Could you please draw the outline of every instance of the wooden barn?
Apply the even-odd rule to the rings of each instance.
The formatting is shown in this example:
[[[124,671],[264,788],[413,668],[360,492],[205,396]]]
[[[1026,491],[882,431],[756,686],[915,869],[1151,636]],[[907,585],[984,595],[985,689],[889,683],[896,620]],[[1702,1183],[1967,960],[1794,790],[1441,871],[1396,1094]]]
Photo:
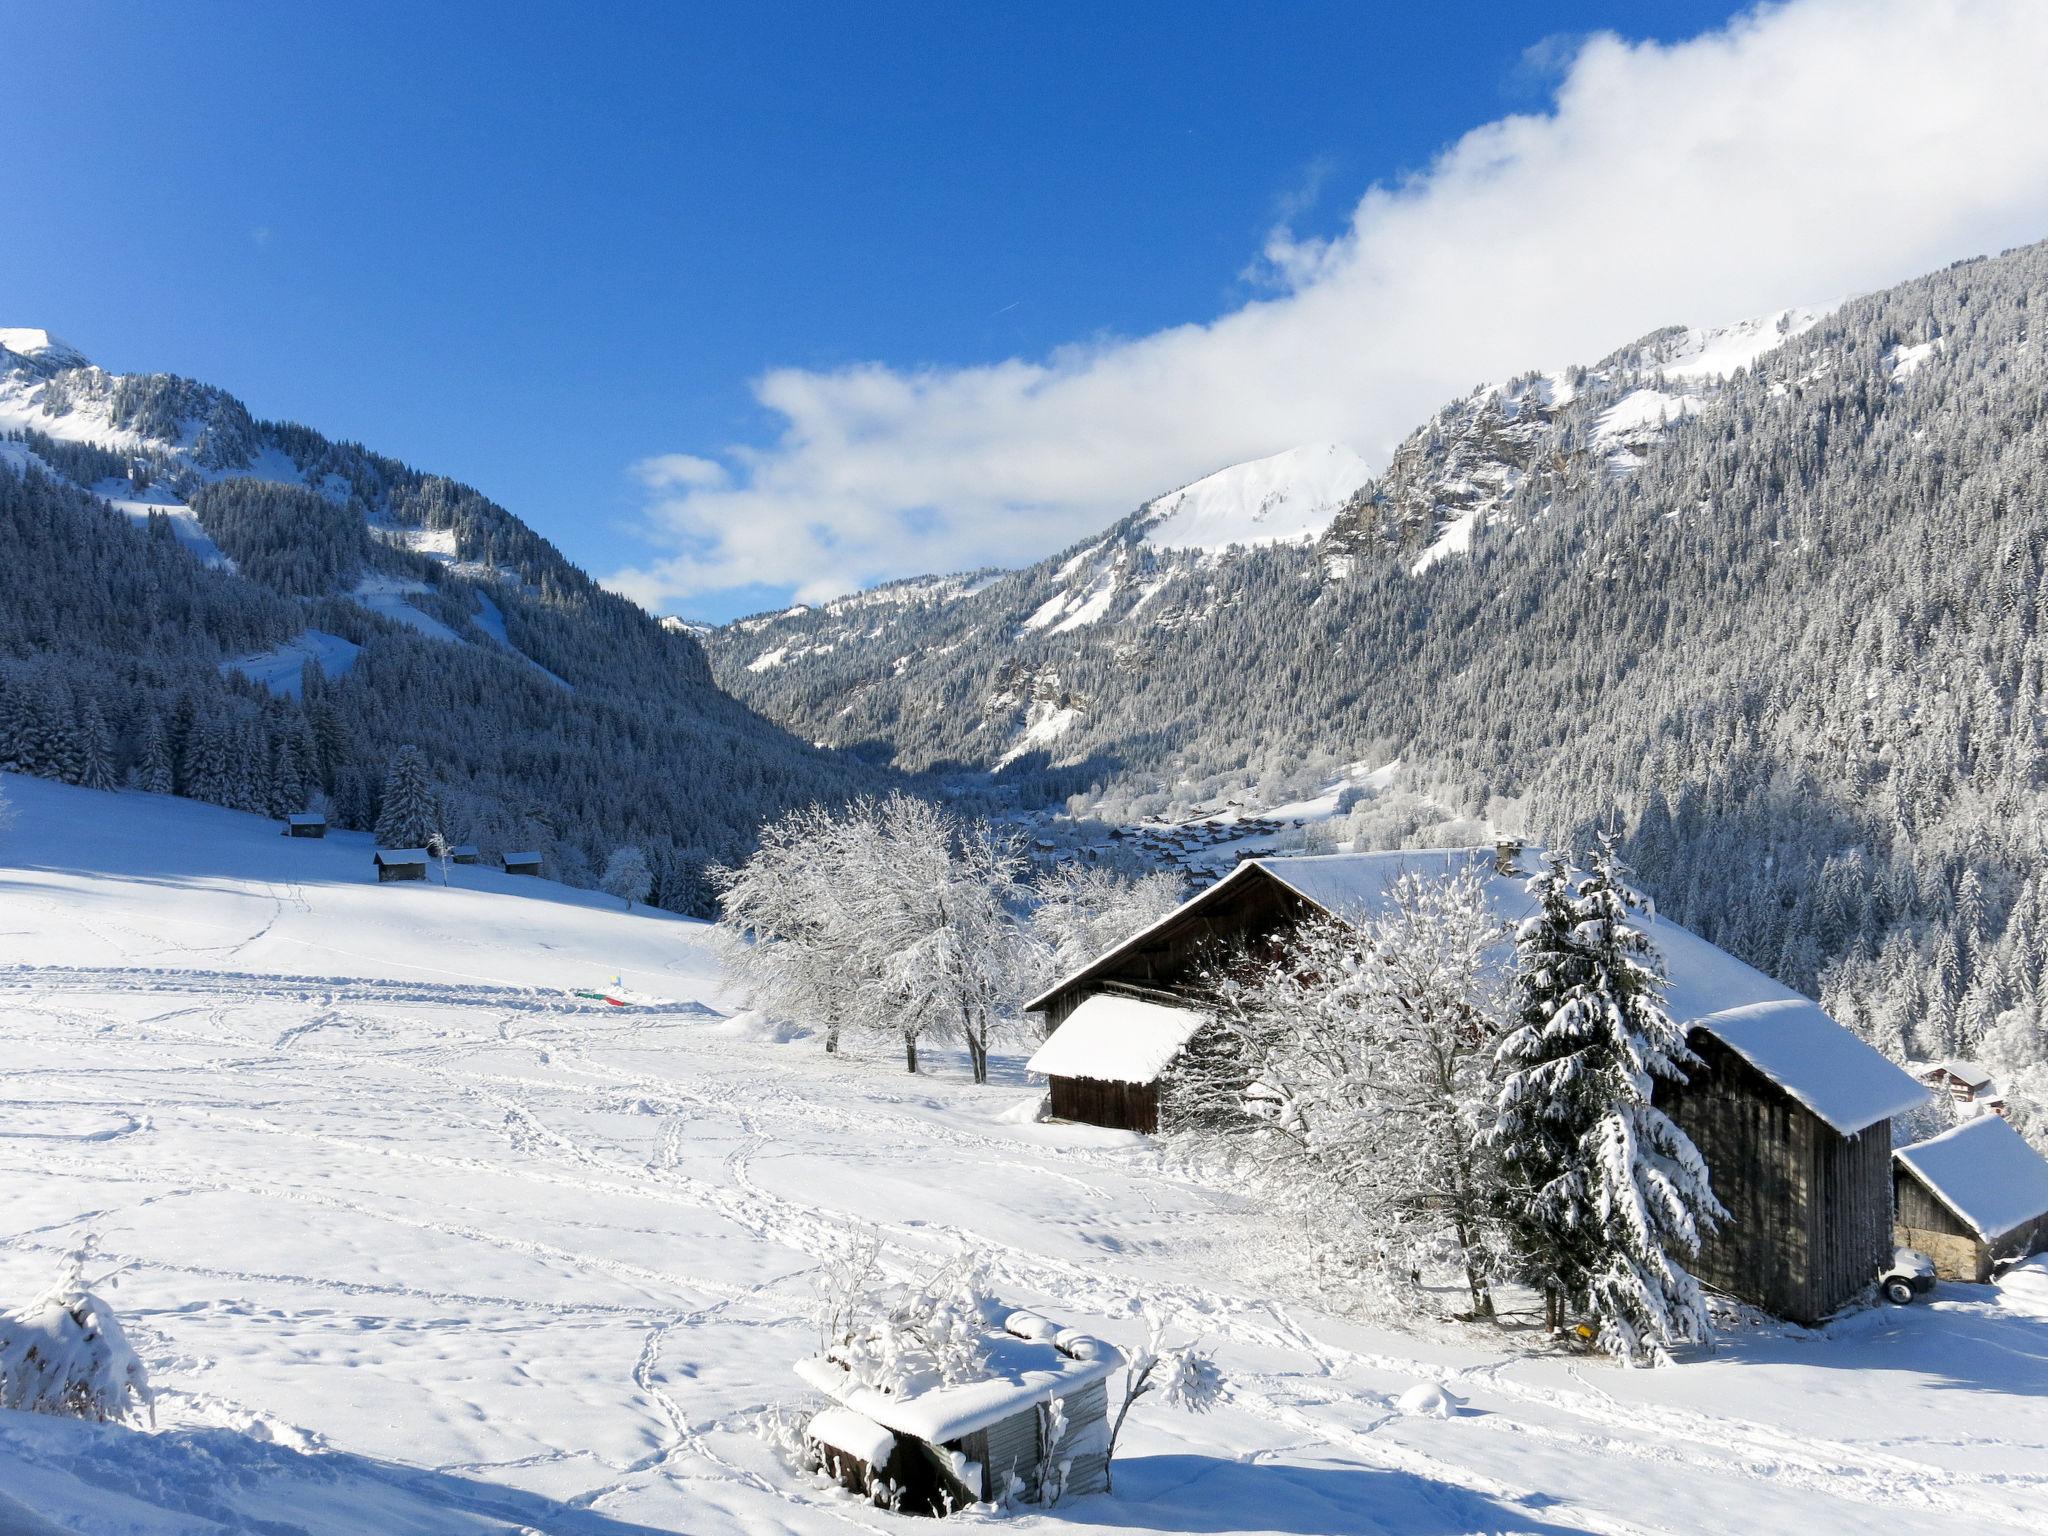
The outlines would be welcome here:
[[[1926,1101],[1926,1089],[1805,999],[1676,924],[1649,919],[1648,928],[1669,972],[1668,1006],[1708,1064],[1685,1089],[1658,1095],[1702,1149],[1718,1196],[1735,1217],[1702,1251],[1699,1277],[1719,1290],[1797,1321],[1814,1322],[1865,1291],[1891,1253],[1891,1117]],[[1066,1062],[1071,1073],[1102,1056],[1091,1021],[1072,1058],[1057,1050],[1063,1030],[1093,998],[1121,994],[1159,1005],[1192,1004],[1202,971],[1229,955],[1268,956],[1292,925],[1315,912],[1359,919],[1388,911],[1391,886],[1405,872],[1428,878],[1471,867],[1485,876],[1488,896],[1506,926],[1532,910],[1511,848],[1252,858],[1166,916],[1028,1002],[1055,1030],[1032,1064]],[[1129,1126],[1136,1095],[1095,1090],[1079,1080],[1067,1095],[1065,1118]],[[1156,1105],[1158,1078],[1146,1087]]]
[[[480,850],[476,845],[465,844],[452,846],[448,851],[448,857],[453,864],[462,865],[479,865],[482,861]]]
[[[1009,1312],[982,1340],[983,1374],[973,1381],[888,1392],[857,1384],[842,1361],[830,1354],[798,1363],[799,1376],[836,1403],[812,1418],[805,1434],[830,1475],[853,1490],[912,1514],[943,1515],[973,1503],[1041,1502],[1051,1470],[1065,1464],[1061,1499],[1108,1489],[1107,1380],[1124,1362],[1108,1343],[1058,1327],[1035,1313]]]
[[[405,849],[379,849],[375,851],[374,860],[380,882],[422,880],[426,878],[430,855],[425,848]]]
[[[1897,1244],[1926,1252],[1941,1278],[1976,1283],[1989,1281],[1997,1264],[2048,1250],[2048,1162],[2005,1120],[1987,1113],[1942,1134],[1894,1153]]]
[[[1913,1078],[1804,998],[1788,997],[1736,1006],[1689,1021],[1688,1042],[1705,1063],[1682,1088],[1659,1082],[1655,1097],[1699,1147],[1730,1220],[1704,1241],[1692,1271],[1703,1283],[1793,1321],[1813,1325],[1866,1291],[1893,1250],[1891,1192],[1891,1117],[1926,1102],[1926,1092]],[[1658,923],[1659,944],[1674,930]]]
[[[1203,1022],[1203,1016],[1185,1007],[1116,990],[1104,990],[1085,997],[1027,1063],[1027,1070],[1049,1078],[1050,1112],[1055,1118],[1148,1133],[1159,1130],[1159,1083]]]
[[[286,819],[285,832],[289,837],[321,839],[326,836],[327,822],[323,814],[311,812],[291,813]]]
[[[507,874],[533,876],[540,876],[543,856],[537,851],[522,851],[520,852],[508,852],[504,857],[504,869]]]

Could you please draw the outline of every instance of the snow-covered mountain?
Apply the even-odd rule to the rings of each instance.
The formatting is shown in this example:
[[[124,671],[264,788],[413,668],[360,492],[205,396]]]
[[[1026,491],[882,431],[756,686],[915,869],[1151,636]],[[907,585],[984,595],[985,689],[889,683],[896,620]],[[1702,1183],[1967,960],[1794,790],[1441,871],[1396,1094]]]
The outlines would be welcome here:
[[[1796,308],[1713,329],[1668,326],[1589,366],[1527,373],[1451,401],[1412,433],[1377,474],[1357,451],[1337,443],[1305,445],[1224,469],[1155,498],[1097,538],[1024,571],[910,579],[838,600],[743,619],[703,637],[722,682],[819,741],[874,743],[877,717],[890,721],[888,740],[916,767],[929,763],[899,737],[929,709],[971,710],[971,742],[954,741],[937,759],[1000,768],[1024,759],[1081,762],[1088,749],[1061,745],[1094,709],[1116,707],[1071,688],[1058,653],[1101,640],[1141,650],[1146,633],[1200,624],[1211,614],[1229,569],[1280,547],[1315,551],[1321,563],[1317,580],[1290,588],[1288,600],[1314,601],[1321,586],[1393,557],[1416,577],[1447,556],[1465,556],[1488,528],[1512,529],[1598,477],[1626,476],[1681,422],[1716,409],[1734,375],[1811,330],[1829,310]],[[930,672],[953,673],[962,649],[995,651],[985,679],[964,699],[954,683],[935,689]]]
[[[712,683],[698,636],[686,626],[663,625],[600,587],[518,519],[474,489],[292,423],[261,421],[227,391],[169,374],[112,374],[44,329],[0,328],[0,524],[11,536],[0,660],[0,764],[84,782],[116,781],[131,773],[249,810],[318,793],[342,825],[367,824],[391,753],[405,741],[426,747],[463,840],[549,847],[560,872],[578,879],[626,837],[673,851],[675,904],[701,907],[703,861],[743,850],[764,811],[861,787],[873,779],[756,718]]]

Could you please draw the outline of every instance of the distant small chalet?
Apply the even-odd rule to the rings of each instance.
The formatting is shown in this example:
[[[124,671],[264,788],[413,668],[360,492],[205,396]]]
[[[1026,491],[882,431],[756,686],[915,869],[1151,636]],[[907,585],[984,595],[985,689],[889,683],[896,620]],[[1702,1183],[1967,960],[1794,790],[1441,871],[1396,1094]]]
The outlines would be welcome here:
[[[805,1432],[827,1470],[846,1487],[909,1513],[942,1515],[974,1503],[1040,1502],[1049,1474],[1058,1476],[1061,1499],[1108,1488],[1107,1378],[1125,1363],[1115,1347],[1086,1334],[1061,1328],[1032,1312],[998,1310],[981,1342],[982,1370],[975,1379],[949,1385],[934,1381],[888,1392],[857,1383],[841,1361],[830,1354],[799,1362],[797,1375],[836,1403],[812,1418]]]
[[[1709,1285],[1796,1321],[1814,1323],[1864,1291],[1892,1250],[1891,1118],[1926,1101],[1924,1086],[1799,995],[1674,923],[1648,918],[1648,931],[1668,967],[1668,1008],[1706,1064],[1683,1089],[1659,1083],[1657,1097],[1697,1144],[1732,1220],[1706,1242],[1694,1272]],[[1029,1065],[1049,1077],[1054,1112],[1064,1118],[1137,1130],[1156,1129],[1160,1086],[1204,1021],[1196,1007],[1202,971],[1228,952],[1271,953],[1292,926],[1318,913],[1358,920],[1391,913],[1393,884],[1406,872],[1427,878],[1478,868],[1504,931],[1535,909],[1522,875],[1502,871],[1491,848],[1254,859],[1027,1003],[1056,1028]]]

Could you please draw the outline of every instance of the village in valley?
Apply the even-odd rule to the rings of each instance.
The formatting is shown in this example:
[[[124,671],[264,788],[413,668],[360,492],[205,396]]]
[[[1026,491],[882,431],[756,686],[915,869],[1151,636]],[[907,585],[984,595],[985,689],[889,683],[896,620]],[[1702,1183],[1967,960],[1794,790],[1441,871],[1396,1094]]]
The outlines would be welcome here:
[[[0,1536],[1057,1536],[2048,1536],[2048,96],[2048,8],[2023,0],[1688,0],[1650,23],[1626,7],[896,7],[224,7],[207,22],[125,0],[89,0],[0,25],[17,150],[0,329]]]

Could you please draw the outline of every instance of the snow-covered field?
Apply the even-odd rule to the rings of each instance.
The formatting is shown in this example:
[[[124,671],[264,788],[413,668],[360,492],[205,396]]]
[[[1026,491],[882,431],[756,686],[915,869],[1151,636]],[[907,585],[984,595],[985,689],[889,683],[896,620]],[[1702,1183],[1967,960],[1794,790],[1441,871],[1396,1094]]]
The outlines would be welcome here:
[[[790,1366],[814,1347],[804,1312],[817,1259],[852,1220],[879,1223],[898,1265],[972,1244],[1005,1297],[1122,1343],[1142,1337],[1142,1312],[1208,1337],[1230,1382],[1230,1401],[1205,1418],[1136,1410],[1111,1495],[1010,1518],[1017,1528],[1222,1532],[1946,1532],[2048,1529],[2048,1269],[1993,1288],[1943,1286],[1932,1305],[1857,1314],[1821,1335],[1751,1328],[1710,1359],[1654,1373],[1520,1351],[1494,1333],[1416,1335],[1276,1299],[1272,1237],[1232,1195],[1177,1173],[1139,1139],[1006,1118],[1031,1093],[1013,1056],[980,1091],[949,1061],[920,1079],[728,1023],[704,929],[547,884],[457,868],[453,885],[374,885],[364,837],[287,841],[268,823],[205,806],[6,779],[18,816],[0,851],[0,1305],[27,1300],[84,1234],[161,1392],[154,1432],[0,1413],[0,1532],[26,1528],[25,1509],[75,1533],[818,1532],[919,1528],[792,1475],[749,1427],[757,1412],[804,1399]],[[1453,1417],[1402,1414],[1396,1400],[1426,1380],[1464,1400]],[[617,976],[635,997],[673,1000],[619,1011],[569,995]]]

